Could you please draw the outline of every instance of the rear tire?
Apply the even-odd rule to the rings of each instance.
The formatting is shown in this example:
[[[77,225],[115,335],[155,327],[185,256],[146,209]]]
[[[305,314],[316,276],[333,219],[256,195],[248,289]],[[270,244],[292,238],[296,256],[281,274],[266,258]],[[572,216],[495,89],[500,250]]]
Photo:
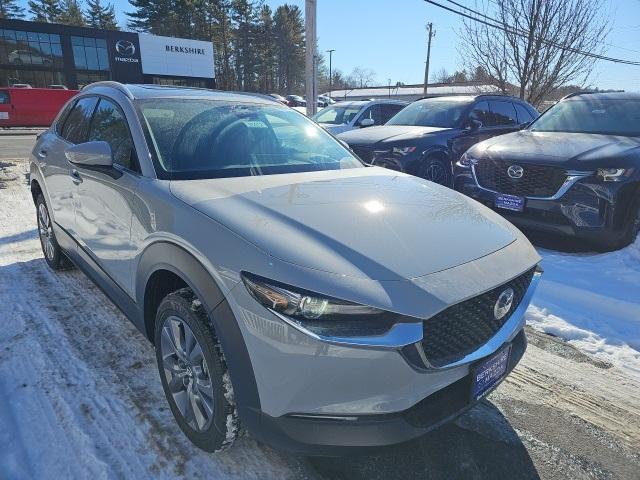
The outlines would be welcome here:
[[[207,452],[218,452],[229,448],[236,439],[240,427],[231,380],[222,349],[212,328],[206,311],[191,289],[184,288],[165,296],[157,311],[154,336],[158,368],[166,398],[176,421],[183,432],[196,446]]]
[[[451,164],[449,160],[440,156],[430,156],[423,159],[417,170],[417,176],[422,178],[451,188],[452,180]]]
[[[72,265],[57,242],[52,226],[52,221],[46,203],[42,194],[38,194],[36,201],[37,223],[39,236],[44,258],[51,269],[56,270],[71,269]]]

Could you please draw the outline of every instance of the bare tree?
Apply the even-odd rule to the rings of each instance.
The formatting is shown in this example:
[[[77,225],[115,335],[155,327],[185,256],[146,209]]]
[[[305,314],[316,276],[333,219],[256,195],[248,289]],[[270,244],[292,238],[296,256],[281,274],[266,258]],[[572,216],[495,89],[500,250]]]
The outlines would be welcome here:
[[[371,86],[375,82],[376,76],[375,72],[371,69],[360,67],[355,67],[351,73],[348,77],[348,81],[353,88],[363,88]]]
[[[442,68],[435,72],[432,76],[432,81],[436,83],[448,83],[451,81],[451,77],[450,73],[445,69],[447,68]]]
[[[480,67],[504,93],[511,93],[514,85],[517,96],[539,106],[546,96],[562,85],[586,82],[597,59],[591,55],[602,54],[604,41],[609,32],[608,24],[600,12],[600,3],[592,0],[502,0],[496,3],[491,17],[497,21],[498,29],[472,20],[464,20],[463,39],[460,52],[470,68]],[[481,15],[478,19],[492,21]],[[578,52],[587,52],[589,56]]]

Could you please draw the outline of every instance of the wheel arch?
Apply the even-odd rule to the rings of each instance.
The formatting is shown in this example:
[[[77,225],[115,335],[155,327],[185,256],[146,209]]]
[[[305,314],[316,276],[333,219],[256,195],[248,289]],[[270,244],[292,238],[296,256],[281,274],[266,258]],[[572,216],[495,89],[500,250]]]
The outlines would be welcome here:
[[[40,184],[37,179],[31,179],[30,184],[30,189],[32,197],[34,204],[35,204],[39,195],[42,194],[44,197],[44,192]]]
[[[155,324],[155,314],[162,299],[169,293],[185,286],[190,288],[205,307],[210,322],[223,350],[231,376],[238,406],[243,412],[245,408],[260,409],[260,404],[256,381],[251,361],[241,330],[225,296],[215,280],[198,259],[182,247],[168,241],[159,241],[148,246],[143,253],[138,264],[135,293],[137,303],[141,310],[141,325],[137,325],[153,343]]]

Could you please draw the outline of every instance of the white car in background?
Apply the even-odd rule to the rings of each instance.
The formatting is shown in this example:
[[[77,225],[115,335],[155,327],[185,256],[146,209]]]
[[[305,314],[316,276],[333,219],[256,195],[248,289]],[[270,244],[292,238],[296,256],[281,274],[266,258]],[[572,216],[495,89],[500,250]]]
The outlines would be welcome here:
[[[366,101],[357,101],[341,102],[330,105],[320,111],[311,118],[328,131],[335,135],[358,128],[363,128],[375,125],[383,125],[392,117],[401,110],[408,105],[408,102],[393,100],[370,100]]]

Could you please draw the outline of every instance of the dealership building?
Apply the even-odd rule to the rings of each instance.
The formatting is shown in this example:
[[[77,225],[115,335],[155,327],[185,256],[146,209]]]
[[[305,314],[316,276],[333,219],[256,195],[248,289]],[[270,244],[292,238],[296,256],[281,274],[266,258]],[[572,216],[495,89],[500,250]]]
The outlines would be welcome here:
[[[111,80],[127,83],[145,83],[213,88],[215,84],[213,43],[209,42],[126,32],[15,20],[0,19],[0,88],[19,84],[28,84],[34,87],[48,87],[52,85],[63,85],[71,89],[81,88],[88,83],[104,80]]]

